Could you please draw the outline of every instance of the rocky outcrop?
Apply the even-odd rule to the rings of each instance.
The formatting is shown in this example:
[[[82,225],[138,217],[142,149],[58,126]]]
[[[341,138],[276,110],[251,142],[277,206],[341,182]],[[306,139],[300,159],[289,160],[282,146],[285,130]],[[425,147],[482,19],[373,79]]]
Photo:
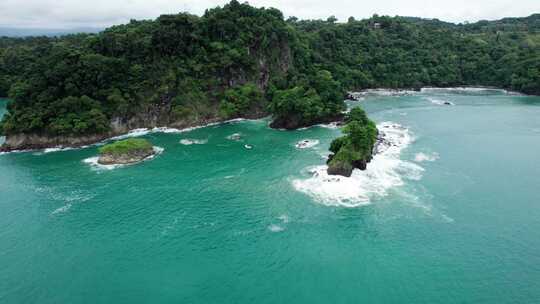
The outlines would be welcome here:
[[[153,147],[149,149],[144,149],[132,151],[128,153],[118,154],[114,154],[110,153],[100,154],[98,161],[98,163],[103,165],[122,164],[131,164],[139,162],[155,154]]]
[[[122,133],[109,133],[93,135],[77,136],[50,136],[39,134],[16,134],[7,136],[4,143],[0,148],[0,152],[7,152],[15,150],[25,150],[42,149],[56,147],[79,147],[95,143]]]
[[[330,175],[339,175],[347,177],[351,176],[354,169],[365,170],[367,169],[367,164],[371,161],[372,157],[371,155],[366,159],[355,160],[351,162],[347,161],[336,161],[332,162],[335,154],[331,154],[327,161],[328,168],[327,169],[327,173]]]

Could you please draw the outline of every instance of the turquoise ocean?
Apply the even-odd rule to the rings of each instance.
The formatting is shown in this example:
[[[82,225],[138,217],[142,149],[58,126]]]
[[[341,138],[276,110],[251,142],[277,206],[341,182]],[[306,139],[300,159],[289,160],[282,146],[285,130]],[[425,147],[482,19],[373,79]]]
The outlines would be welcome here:
[[[362,106],[395,145],[375,157],[364,172],[356,171],[351,178],[329,177],[323,172],[329,144],[341,131],[331,124],[292,131],[273,130],[268,127],[269,119],[238,121],[188,130],[137,130],[128,135],[149,139],[161,152],[151,160],[125,167],[101,167],[94,164],[98,146],[0,154],[0,303],[406,303],[540,303],[540,97],[515,95],[501,90],[435,89],[394,94],[382,90],[365,95],[362,100],[348,103],[350,107]],[[0,116],[4,113],[7,100],[0,100]],[[301,149],[295,144],[308,139]]]

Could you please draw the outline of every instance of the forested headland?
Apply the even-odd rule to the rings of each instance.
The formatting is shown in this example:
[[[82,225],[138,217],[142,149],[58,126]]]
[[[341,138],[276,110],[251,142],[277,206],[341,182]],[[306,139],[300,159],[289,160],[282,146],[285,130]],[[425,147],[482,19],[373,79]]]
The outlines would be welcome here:
[[[273,126],[291,129],[336,119],[345,108],[343,101],[345,92],[377,87],[398,88],[442,87],[468,85],[494,86],[531,94],[540,94],[540,13],[523,18],[508,18],[496,21],[483,21],[471,24],[454,24],[435,20],[405,17],[374,16],[368,19],[340,22],[331,16],[326,20],[299,20],[293,17],[286,19],[276,8],[257,8],[233,0],[225,6],[209,9],[201,16],[184,13],[161,16],[155,20],[132,21],[127,24],[111,27],[97,34],[79,34],[54,37],[0,38],[0,95],[11,98],[7,113],[0,124],[0,131],[7,136],[5,149],[32,148],[68,143],[74,138],[87,137],[89,141],[124,132],[132,128],[162,126],[183,127],[241,117],[254,118],[272,114],[274,118]]]

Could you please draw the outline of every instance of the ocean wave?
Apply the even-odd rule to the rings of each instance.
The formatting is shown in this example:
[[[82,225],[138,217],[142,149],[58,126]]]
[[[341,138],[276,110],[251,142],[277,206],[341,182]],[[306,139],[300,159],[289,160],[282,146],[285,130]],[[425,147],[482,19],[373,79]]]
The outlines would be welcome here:
[[[374,89],[369,89],[363,90],[359,92],[355,92],[349,93],[357,99],[361,100],[363,97],[372,96],[405,96],[418,94],[418,91],[416,91],[408,89],[389,89],[378,88]]]
[[[355,207],[370,204],[373,199],[388,195],[390,189],[404,184],[407,179],[417,180],[422,177],[423,168],[415,164],[400,159],[401,151],[407,147],[414,140],[408,129],[392,122],[385,122],[378,125],[380,133],[385,139],[386,144],[377,147],[377,152],[365,171],[355,169],[350,177],[346,177],[327,174],[327,166],[323,165],[311,167],[307,169],[312,176],[306,179],[296,179],[292,181],[293,187],[297,190],[305,193],[321,204],[332,206]]]
[[[184,145],[191,145],[195,144],[198,145],[205,144],[209,141],[206,139],[184,139],[180,140],[180,143]]]
[[[300,141],[298,141],[295,145],[295,147],[299,149],[304,149],[311,148],[319,144],[319,140],[313,139],[304,139]]]
[[[95,157],[90,157],[83,160],[83,163],[90,165],[93,168],[99,170],[110,170],[136,164],[140,162],[135,163],[131,164],[113,164],[107,165],[98,163],[99,157],[97,156],[93,156]],[[153,147],[155,153],[154,154],[147,157],[141,161],[142,162],[153,159],[164,151],[164,148],[156,146]]]
[[[416,162],[424,162],[426,161],[431,162],[435,161],[439,158],[439,154],[437,153],[425,154],[427,153],[420,152],[415,155],[414,160]]]
[[[143,136],[149,133],[150,133],[150,129],[146,128],[139,128],[135,129],[128,131],[128,133],[122,135],[116,136],[110,138],[105,140],[106,141],[116,140],[120,140],[132,137],[136,137]]]
[[[340,126],[339,122],[330,122],[332,123],[321,124],[317,124],[317,126],[330,129],[338,129]]]
[[[520,93],[497,88],[479,87],[455,87],[441,88],[429,87],[425,87],[420,90],[421,93],[435,94],[451,94],[474,95],[479,95],[477,94],[488,95],[505,94],[512,95],[522,95]]]

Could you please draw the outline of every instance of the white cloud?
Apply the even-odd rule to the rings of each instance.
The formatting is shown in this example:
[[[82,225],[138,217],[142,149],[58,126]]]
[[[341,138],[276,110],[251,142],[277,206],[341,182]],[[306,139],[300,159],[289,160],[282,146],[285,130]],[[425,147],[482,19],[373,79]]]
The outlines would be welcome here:
[[[249,3],[255,6],[275,7],[283,11],[286,16],[296,16],[302,19],[325,18],[332,15],[343,21],[352,16],[359,19],[368,17],[376,13],[380,15],[391,15],[414,16],[439,19],[452,22],[475,21],[483,19],[493,20],[508,16],[524,16],[540,12],[540,0],[410,0],[406,1],[400,0],[331,0],[253,0]],[[91,0],[0,0],[0,26],[13,27],[67,28],[76,27],[100,27],[127,22],[131,19],[144,19],[155,18],[161,14],[188,11],[195,14],[201,15],[205,9],[225,4],[225,0]]]

